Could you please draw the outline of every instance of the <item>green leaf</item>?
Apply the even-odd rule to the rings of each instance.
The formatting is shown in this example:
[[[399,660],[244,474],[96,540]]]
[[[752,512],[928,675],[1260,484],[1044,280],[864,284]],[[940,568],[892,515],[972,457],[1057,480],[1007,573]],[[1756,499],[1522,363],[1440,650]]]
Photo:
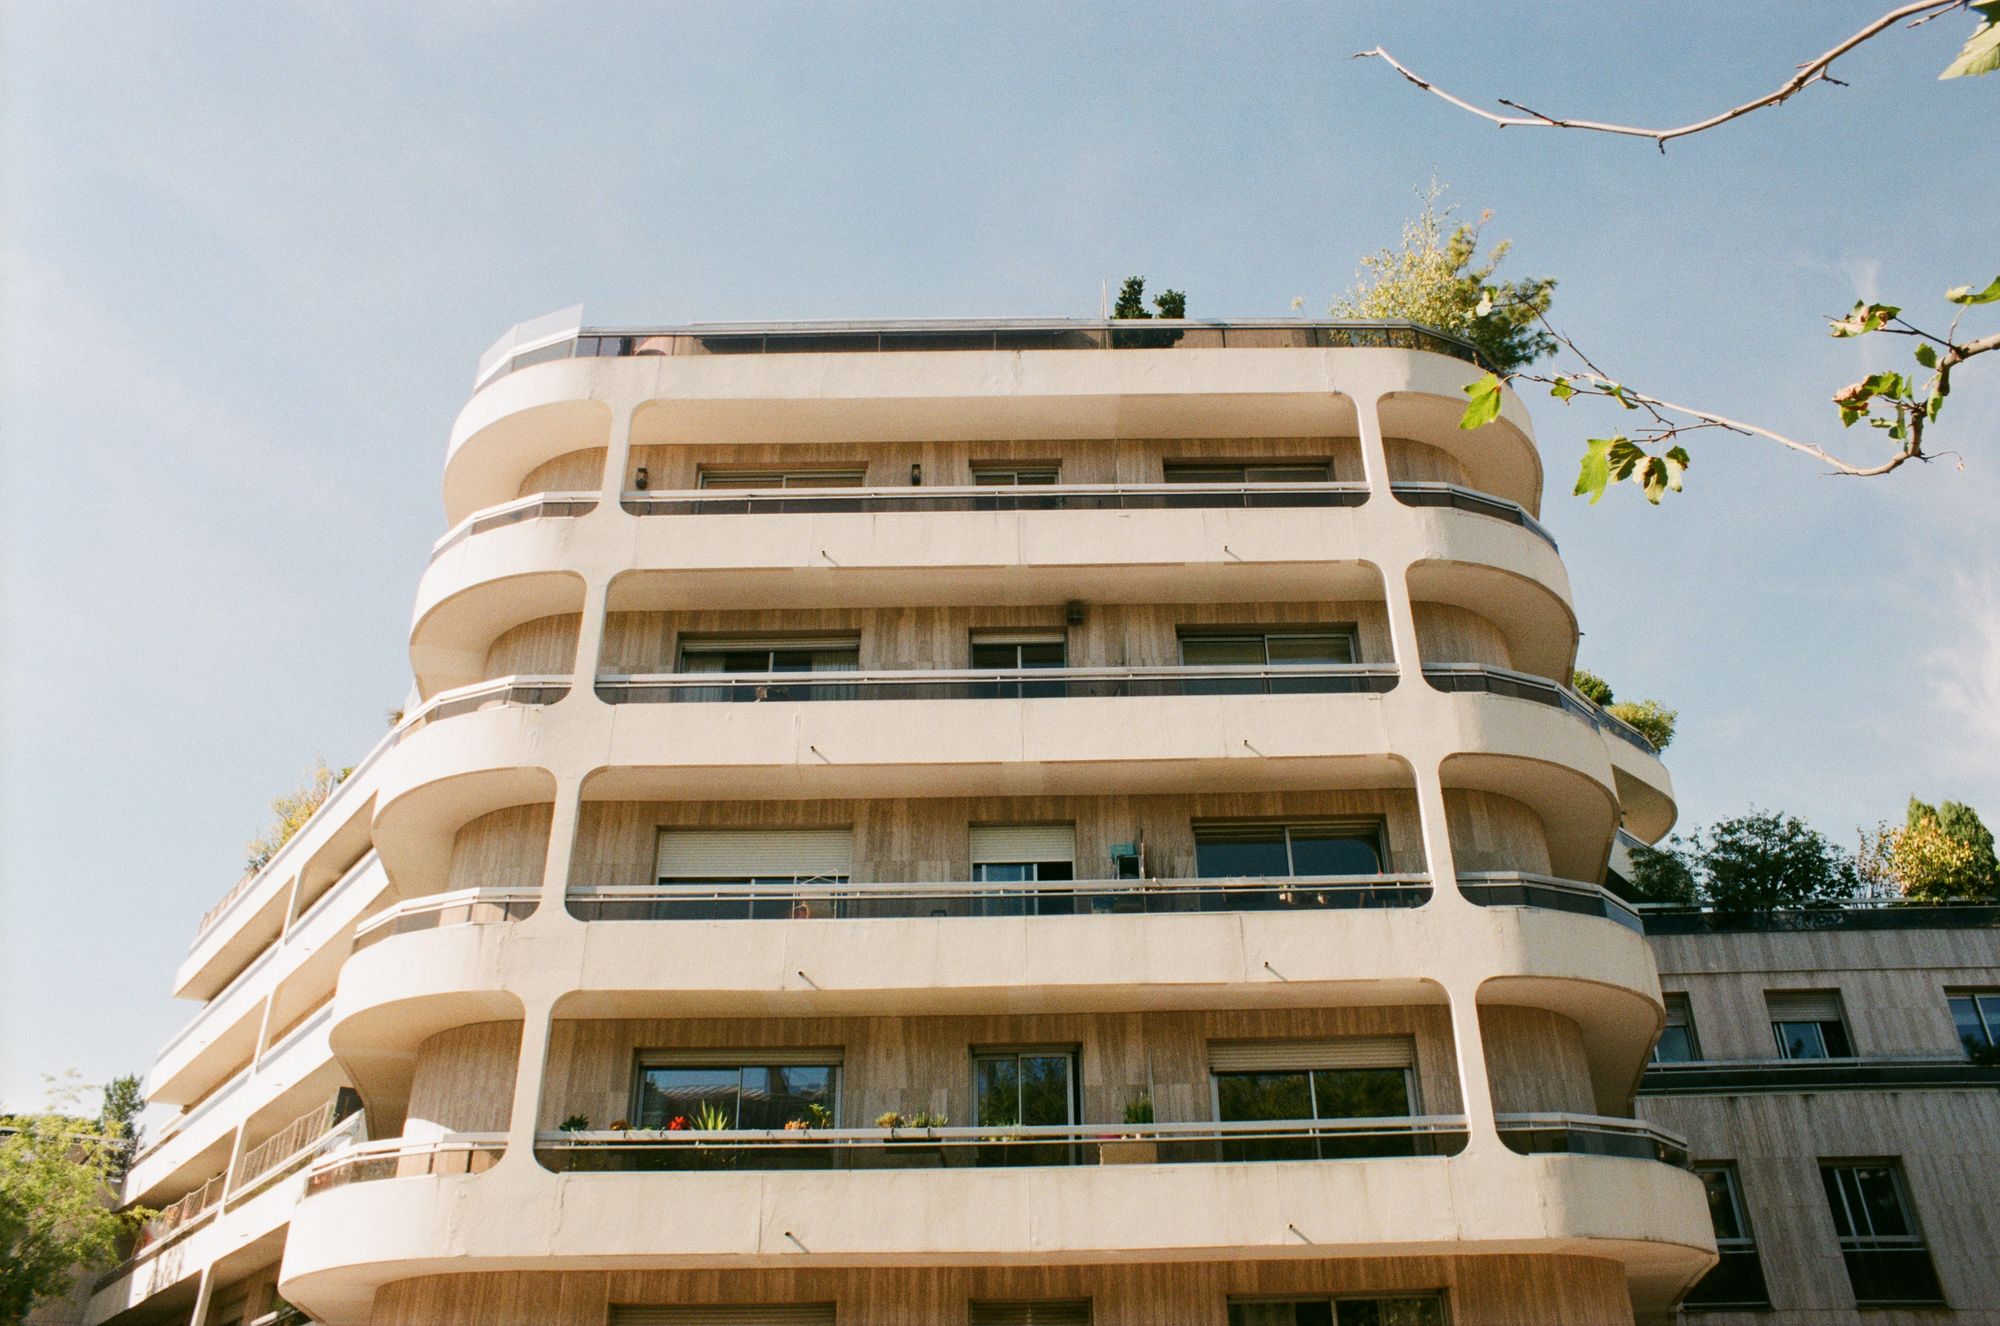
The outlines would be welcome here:
[[[1891,371],[1883,371],[1871,375],[1863,381],[1863,385],[1871,394],[1894,398],[1906,397],[1909,393],[1909,383],[1903,374]]]
[[[1639,408],[1638,404],[1627,398],[1626,391],[1622,384],[1612,383],[1606,386],[1606,393],[1615,399],[1627,410],[1635,410]]]
[[[1914,352],[1914,357],[1920,365],[1927,369],[1935,369],[1937,362],[1937,356],[1934,348],[1929,343],[1919,343]]]
[[[1983,290],[1975,293],[1970,285],[1953,288],[1947,291],[1945,297],[1948,301],[1963,305],[1974,305],[2000,301],[2000,277],[1996,277],[1992,283]]]
[[[1502,403],[1502,383],[1498,376],[1490,372],[1464,389],[1470,401],[1458,425],[1462,429],[1476,429],[1489,423],[1498,417]]]
[[[1865,304],[1858,301],[1848,316],[1830,322],[1830,334],[1836,338],[1845,338],[1877,331],[1890,320],[1900,314],[1900,307],[1878,304]]]
[[[1613,445],[1626,441],[1622,437],[1587,440],[1587,451],[1582,458],[1579,476],[1572,495],[1589,496],[1590,504],[1595,505],[1601,498],[1610,478],[1608,454]]]
[[[1941,410],[1944,398],[1941,394],[1931,396],[1926,405],[1927,422],[1935,422]]]
[[[1550,389],[1550,395],[1557,399],[1566,401],[1576,394],[1575,390],[1566,378],[1556,377]]]
[[[1970,6],[1983,20],[1953,61],[1939,76],[1940,80],[1988,74],[2000,68],[2000,0],[1988,0]]]

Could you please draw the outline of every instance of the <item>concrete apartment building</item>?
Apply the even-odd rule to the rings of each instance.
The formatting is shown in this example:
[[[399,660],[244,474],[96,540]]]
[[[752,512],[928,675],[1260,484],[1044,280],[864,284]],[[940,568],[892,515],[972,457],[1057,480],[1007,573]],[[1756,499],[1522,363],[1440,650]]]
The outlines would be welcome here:
[[[1856,1320],[1856,1294],[1929,1283],[1966,1321],[1996,1321],[1993,1074],[1967,1062],[1953,1014],[2000,1017],[1992,928],[1724,934],[1698,916],[1656,939],[1602,882],[1620,833],[1654,842],[1676,818],[1669,775],[1645,740],[1568,689],[1579,634],[1561,556],[1536,519],[1544,479],[1521,402],[1476,433],[1457,428],[1472,351],[1410,326],[1307,323],[865,323],[587,331],[574,312],[517,328],[488,354],[446,452],[444,534],[419,582],[409,644],[417,698],[309,824],[204,917],[174,992],[202,1006],[152,1066],[149,1096],[183,1110],[138,1156],[126,1197],[164,1210],[88,1301],[88,1324],[471,1326],[1094,1323],[1104,1326],[1471,1326],[1664,1320],[1721,1257],[1740,1305],[1748,1250],[1770,1301],[1798,1321]],[[1771,1022],[1848,1070],[1887,1055],[1904,1074],[1805,1094]],[[1836,1232],[1818,1156],[1857,1200]]]

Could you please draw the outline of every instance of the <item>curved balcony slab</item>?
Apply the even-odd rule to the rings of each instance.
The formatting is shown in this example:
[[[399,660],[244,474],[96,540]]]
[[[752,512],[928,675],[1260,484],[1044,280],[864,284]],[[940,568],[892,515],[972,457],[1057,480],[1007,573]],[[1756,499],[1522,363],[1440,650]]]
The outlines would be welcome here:
[[[1713,1243],[1702,1186],[1686,1171],[1650,1161],[1571,1155],[1520,1156],[1496,1147],[1448,1158],[943,1170],[555,1175],[514,1154],[486,1173],[380,1179],[313,1192],[294,1215],[281,1284],[283,1295],[325,1320],[344,1320],[364,1312],[376,1289],[393,1280],[446,1271],[732,1267],[1033,1264],[1257,1258],[1445,1256],[1487,1253],[1581,1254],[1621,1262],[1637,1299],[1662,1306],[1713,1263]]]
[[[566,452],[604,444],[603,409],[631,412],[634,445],[1104,438],[1354,436],[1359,429],[1354,401],[1381,395],[1417,402],[1423,409],[1393,412],[1385,431],[1452,448],[1477,485],[1536,512],[1541,474],[1525,408],[1506,392],[1500,421],[1472,435],[1456,430],[1465,388],[1481,371],[1463,360],[1427,351],[1382,348],[966,351],[919,353],[650,356],[564,359],[535,365],[498,378],[474,394],[454,424],[445,467],[446,506],[452,524],[479,508],[510,500],[528,469]]]
[[[1647,750],[1611,731],[1605,731],[1603,738],[1613,769],[1616,789],[1624,815],[1624,828],[1634,836],[1649,844],[1658,842],[1672,827],[1678,814],[1671,776],[1657,753]]]

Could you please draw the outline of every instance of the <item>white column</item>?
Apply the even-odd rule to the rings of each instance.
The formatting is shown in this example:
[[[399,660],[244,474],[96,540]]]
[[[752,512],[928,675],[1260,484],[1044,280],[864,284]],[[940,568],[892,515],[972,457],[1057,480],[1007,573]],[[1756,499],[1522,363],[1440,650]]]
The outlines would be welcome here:
[[[1498,1134],[1487,1056],[1478,1015],[1477,994],[1479,979],[1476,975],[1447,985],[1461,1094],[1468,1128],[1468,1152],[1498,1149],[1505,1147]]]

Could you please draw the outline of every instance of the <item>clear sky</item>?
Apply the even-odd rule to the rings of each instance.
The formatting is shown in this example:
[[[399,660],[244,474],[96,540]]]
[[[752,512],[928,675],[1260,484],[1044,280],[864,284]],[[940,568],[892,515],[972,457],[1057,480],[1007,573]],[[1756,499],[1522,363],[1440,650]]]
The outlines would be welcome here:
[[[4,82],[4,567],[0,1103],[33,1100],[42,1071],[135,1072],[194,1010],[166,993],[201,914],[240,873],[244,842],[317,754],[349,764],[368,749],[407,690],[407,614],[441,516],[442,448],[481,349],[513,322],[579,301],[603,323],[855,316],[1093,315],[1102,282],[1134,273],[1186,290],[1195,317],[1323,312],[1364,252],[1389,242],[1433,171],[1516,246],[1507,270],[1559,276],[1556,318],[1614,371],[1661,394],[1822,438],[1835,435],[1827,395],[1907,349],[1828,340],[1817,317],[1877,294],[1939,321],[1940,291],[2000,273],[2000,153],[1994,146],[2000,79],[1934,81],[1972,26],[1962,14],[1870,45],[1790,105],[1674,147],[1487,127],[1349,53],[1378,44],[1465,94],[1508,95],[1541,109],[1649,122],[1692,117],[1762,91],[1880,10],[1854,0],[1745,6],[1255,3],[778,5],[474,2],[187,5],[12,5]],[[1966,457],[1878,481],[1839,480],[1757,442],[1702,442],[1685,498],[1655,511],[1629,489],[1593,508],[1564,496],[1595,415],[1532,399],[1552,486],[1545,520],[1562,543],[1586,635],[1580,658],[1631,697],[1658,696],[1682,714],[1671,757],[1686,827],[1758,805],[1794,811],[1845,840],[1921,796],[1963,798],[2000,819],[2000,365],[1971,365],[1943,423]]]

